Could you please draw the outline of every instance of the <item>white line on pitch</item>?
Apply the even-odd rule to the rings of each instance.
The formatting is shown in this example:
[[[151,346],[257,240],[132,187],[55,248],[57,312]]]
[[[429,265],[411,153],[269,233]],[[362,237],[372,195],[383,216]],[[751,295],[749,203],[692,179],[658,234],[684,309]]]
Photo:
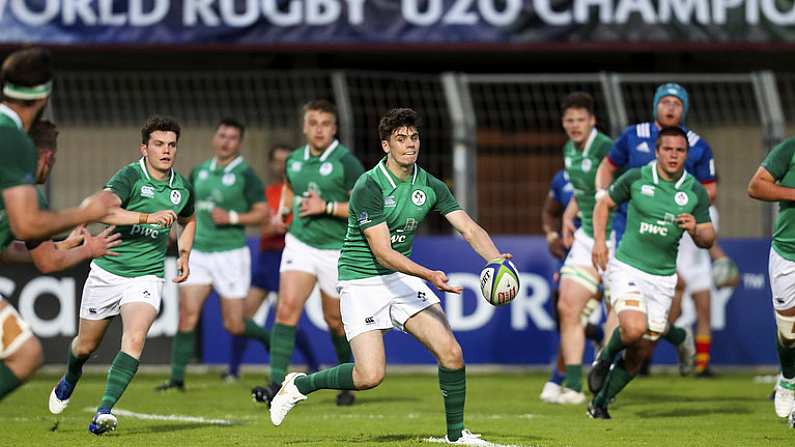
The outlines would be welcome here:
[[[113,415],[136,418],[146,420],[172,421],[177,422],[190,422],[198,424],[215,425],[233,425],[237,423],[236,421],[224,419],[214,419],[197,416],[177,415],[173,414],[169,415],[139,413],[117,408],[113,410]],[[96,411],[94,408],[88,407],[83,410],[92,413]]]

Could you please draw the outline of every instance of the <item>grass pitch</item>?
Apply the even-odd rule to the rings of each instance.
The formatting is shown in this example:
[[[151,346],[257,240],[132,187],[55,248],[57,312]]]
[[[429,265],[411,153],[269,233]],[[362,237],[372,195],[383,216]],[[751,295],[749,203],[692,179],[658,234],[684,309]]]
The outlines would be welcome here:
[[[444,436],[443,406],[435,375],[389,375],[379,389],[358,393],[356,406],[340,408],[335,405],[335,391],[319,391],[295,408],[279,428],[271,426],[264,406],[251,402],[249,389],[260,379],[251,373],[235,384],[223,384],[216,374],[188,375],[188,392],[159,394],[152,389],[164,379],[163,375],[138,375],[115,409],[120,422],[117,431],[98,438],[86,430],[103,390],[104,375],[85,374],[68,408],[60,418],[48,414],[47,396],[58,377],[39,375],[0,404],[0,445],[19,446],[190,446],[194,445],[237,446],[251,445],[264,446],[294,445],[299,446],[388,446],[439,445],[423,442],[426,438]],[[751,374],[730,374],[706,381],[663,374],[634,380],[610,408],[612,421],[594,421],[585,416],[585,406],[563,407],[540,402],[537,396],[547,376],[542,374],[468,374],[466,426],[493,443],[522,446],[679,446],[781,446],[793,444],[795,431],[775,417],[772,403],[766,399],[772,385],[753,381]]]

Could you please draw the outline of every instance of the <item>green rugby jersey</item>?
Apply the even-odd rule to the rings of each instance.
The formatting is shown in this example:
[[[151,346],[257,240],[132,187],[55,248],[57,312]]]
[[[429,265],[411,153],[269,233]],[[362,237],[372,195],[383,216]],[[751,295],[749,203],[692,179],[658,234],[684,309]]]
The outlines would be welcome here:
[[[646,166],[629,170],[610,186],[609,195],[615,203],[629,202],[626,229],[616,254],[617,259],[640,270],[655,275],[671,275],[675,273],[679,241],[684,231],[677,226],[676,218],[679,214],[688,213],[694,216],[697,224],[710,223],[709,208],[710,203],[706,190],[694,177],[686,172],[677,181],[667,181],[659,177],[656,167],[656,161]]]
[[[360,177],[354,186],[349,203],[349,214],[347,230],[338,265],[339,280],[350,280],[390,274],[395,272],[378,264],[363,233],[365,229],[386,222],[390,232],[392,248],[406,256],[411,256],[413,240],[419,225],[431,209],[443,215],[461,209],[446,184],[415,165],[413,175],[401,181],[390,172],[386,165],[385,158],[373,168]]]
[[[193,248],[205,252],[228,251],[246,246],[245,225],[217,225],[212,221],[211,210],[216,207],[241,213],[249,212],[254,203],[265,202],[263,183],[243,157],[239,156],[224,166],[218,166],[215,158],[205,161],[194,168],[190,176],[196,207],[197,230]]]
[[[170,176],[163,181],[152,178],[147,171],[143,157],[118,171],[104,187],[116,194],[121,200],[121,207],[129,211],[152,214],[159,211],[171,209],[181,217],[190,217],[194,212],[194,201],[189,182],[172,168]],[[120,234],[122,243],[113,249],[118,255],[98,258],[94,261],[100,268],[117,275],[127,277],[137,277],[147,275],[154,275],[164,278],[164,264],[170,228],[165,228],[157,224],[136,224],[116,227],[116,232]]]
[[[23,128],[20,117],[7,106],[0,104],[0,191],[22,185],[35,185],[37,158],[38,154],[33,142]],[[11,233],[4,202],[0,195],[0,250],[5,248],[15,239]]]
[[[301,241],[313,247],[321,249],[341,249],[347,225],[345,219],[324,214],[305,217],[299,215],[302,196],[310,191],[316,191],[324,201],[349,202],[349,194],[358,178],[364,171],[363,166],[347,147],[335,140],[320,156],[313,156],[308,146],[296,149],[286,160],[285,177],[294,195],[291,207],[293,216],[288,232]]]
[[[769,172],[779,185],[790,188],[795,188],[795,138],[790,138],[772,149],[761,165]],[[795,263],[795,202],[785,201],[779,201],[779,212],[775,224],[772,241],[772,246],[780,256]]]
[[[569,140],[564,146],[563,151],[565,168],[573,188],[579,210],[578,216],[581,222],[581,227],[589,237],[593,237],[593,209],[596,202],[595,197],[596,191],[595,184],[596,172],[603,158],[608,154],[612,147],[612,139],[594,129],[585,143],[584,149],[580,150],[573,141]],[[605,230],[609,234],[611,230],[612,212]]]

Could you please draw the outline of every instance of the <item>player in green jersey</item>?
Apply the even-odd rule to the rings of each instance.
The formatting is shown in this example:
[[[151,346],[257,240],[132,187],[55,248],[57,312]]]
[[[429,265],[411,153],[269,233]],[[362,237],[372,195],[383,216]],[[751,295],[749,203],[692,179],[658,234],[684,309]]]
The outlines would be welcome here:
[[[560,323],[561,350],[565,366],[565,379],[555,402],[562,404],[582,404],[585,400],[581,383],[585,336],[582,320],[584,311],[596,309],[597,301],[585,306],[597,294],[602,278],[591,263],[591,251],[594,242],[592,216],[596,190],[594,181],[597,168],[612,146],[610,138],[596,130],[592,96],[586,93],[576,92],[567,97],[562,104],[562,124],[569,139],[563,149],[565,168],[574,190],[574,196],[567,206],[566,215],[576,214],[581,224],[575,233],[571,219],[564,218],[563,236],[564,243],[570,250],[561,272],[560,296],[557,306]],[[612,232],[608,226],[607,233]]]
[[[179,329],[173,340],[170,380],[156,388],[161,391],[175,388],[183,391],[186,365],[192,356],[195,343],[195,331],[204,303],[213,288],[219,294],[224,327],[231,334],[257,339],[269,349],[269,333],[250,318],[244,318],[244,305],[251,280],[251,255],[246,242],[245,225],[258,225],[267,220],[269,214],[261,180],[240,153],[245,130],[244,125],[235,119],[225,118],[218,123],[212,142],[214,157],[194,167],[190,177],[196,202],[197,232],[190,265],[191,276],[179,286]]]
[[[324,99],[310,102],[303,107],[303,129],[306,145],[295,150],[286,161],[285,185],[281,197],[283,211],[273,217],[277,222],[292,213],[292,219],[285,237],[285,245],[280,266],[279,295],[271,342],[271,384],[267,395],[271,397],[283,382],[294,349],[296,328],[305,304],[316,284],[320,291],[324,316],[340,364],[351,362],[351,352],[342,323],[337,285],[337,263],[345,234],[349,195],[357,178],[364,172],[362,165],[350,151],[336,139],[336,107]],[[351,391],[345,390],[337,396],[337,405],[351,405],[355,399]],[[256,387],[251,393],[258,393]]]
[[[286,377],[284,384],[272,401],[270,415],[273,425],[280,425],[290,410],[310,393],[321,389],[364,390],[378,386],[384,378],[386,364],[383,337],[385,331],[396,328],[411,334],[435,356],[439,364],[439,381],[443,396],[448,435],[441,441],[463,445],[491,445],[464,428],[464,409],[466,381],[463,353],[450,328],[438,299],[423,280],[429,281],[442,292],[461,294],[463,288],[449,284],[446,274],[415,263],[409,258],[418,226],[431,210],[442,214],[485,261],[512,257],[498,251],[488,234],[461,209],[445,184],[416,165],[421,146],[416,113],[410,109],[392,109],[380,120],[378,131],[386,157],[358,179],[351,195],[348,227],[339,263],[339,274],[344,327],[354,353],[355,363],[347,363],[309,375],[293,372]]]
[[[98,435],[115,429],[117,421],[111,410],[135,375],[144,346],[146,336],[159,311],[165,271],[164,263],[171,224],[177,220],[184,228],[178,240],[177,276],[173,280],[176,284],[184,281],[189,275],[189,258],[195,232],[194,203],[190,183],[173,169],[181,127],[176,121],[166,118],[154,117],[147,120],[141,131],[140,159],[122,168],[107,183],[105,188],[116,196],[116,207],[102,222],[117,225],[123,243],[114,249],[118,256],[100,258],[93,261],[82,294],[78,334],[70,346],[66,373],[57,384],[50,395],[50,411],[57,415],[65,409],[81,375],[83,365],[98,347],[113,317],[122,315],[122,332],[121,349],[115,357],[109,370],[103,396],[89,427],[90,432]]]
[[[603,271],[607,269],[609,256],[605,235],[609,210],[625,202],[629,203],[625,234],[609,267],[612,306],[618,316],[620,326],[615,329],[589,375],[589,386],[598,391],[588,408],[588,414],[593,418],[610,419],[606,406],[635,376],[646,358],[650,357],[656,343],[669,326],[668,317],[677,281],[676,267],[680,239],[686,231],[700,248],[709,248],[715,240],[715,232],[709,216],[709,197],[704,187],[684,169],[689,147],[687,133],[679,127],[664,127],[659,131],[656,142],[656,161],[643,167],[629,170],[610,186],[609,193],[601,195],[594,210],[594,230],[593,265]],[[620,351],[625,351],[623,358],[614,361]]]
[[[101,192],[85,200],[80,207],[59,211],[44,210],[40,208],[35,186],[37,163],[37,150],[27,133],[39,118],[47,103],[52,87],[52,75],[49,52],[40,48],[27,48],[13,53],[4,60],[0,69],[0,86],[3,95],[0,104],[0,189],[2,196],[0,203],[0,216],[7,226],[1,251],[14,239],[7,236],[12,233],[18,238],[26,240],[44,239],[81,224],[95,221],[105,215],[112,206],[112,197],[109,193]],[[42,363],[42,349],[38,340],[13,307],[0,296],[0,327],[4,328],[3,337],[0,337],[0,400],[17,388],[35,372]]]
[[[795,138],[790,138],[772,149],[760,166],[748,185],[748,196],[758,200],[779,202],[779,213],[776,220],[769,257],[769,275],[777,332],[776,345],[780,363],[781,372],[776,385],[774,403],[776,414],[780,417],[788,417],[790,425],[795,427],[795,325],[795,282],[793,278],[795,270],[795,185],[795,169],[792,164],[795,159]]]

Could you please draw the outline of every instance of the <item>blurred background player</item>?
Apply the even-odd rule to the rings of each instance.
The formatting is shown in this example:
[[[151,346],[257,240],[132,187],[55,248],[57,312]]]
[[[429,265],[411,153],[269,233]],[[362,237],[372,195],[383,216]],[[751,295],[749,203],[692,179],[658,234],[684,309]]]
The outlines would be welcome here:
[[[349,196],[354,184],[364,170],[358,159],[335,138],[337,130],[337,113],[334,105],[324,99],[308,102],[302,109],[303,129],[306,145],[295,150],[286,161],[285,182],[281,198],[283,207],[274,218],[277,222],[292,213],[292,220],[285,238],[285,247],[280,267],[280,280],[279,295],[271,342],[271,374],[270,397],[281,387],[293,353],[296,328],[305,304],[315,285],[319,286],[324,315],[340,365],[352,362],[351,352],[342,323],[337,285],[337,265],[347,226]],[[343,390],[337,397],[337,405],[351,405],[355,396],[348,390]]]
[[[351,196],[348,228],[339,263],[340,290],[344,309],[344,328],[355,354],[355,363],[346,363],[311,374],[290,373],[272,402],[270,412],[272,424],[279,426],[290,410],[311,393],[320,389],[365,390],[378,386],[384,380],[386,365],[383,336],[386,331],[396,328],[411,334],[433,354],[439,365],[438,376],[444,402],[447,430],[442,442],[463,445],[492,445],[464,428],[464,407],[466,392],[466,378],[463,354],[436,296],[422,280],[430,282],[440,291],[460,294],[463,288],[449,284],[445,272],[431,270],[408,259],[417,228],[431,210],[443,215],[480,257],[489,262],[512,256],[498,251],[487,232],[463,211],[445,184],[418,166],[420,139],[416,112],[406,108],[389,110],[380,121],[378,131],[386,157],[357,181]]]
[[[284,247],[284,234],[289,223],[267,219],[263,224],[263,230],[260,241],[258,261],[253,270],[251,286],[245,301],[244,318],[251,319],[271,292],[279,292],[279,267]],[[281,195],[284,184],[284,174],[285,162],[291,151],[288,145],[276,144],[269,150],[268,157],[270,174],[273,181],[264,189],[270,213],[274,215],[278,214]],[[227,372],[222,376],[226,381],[235,381],[239,376],[239,369],[248,338],[236,336],[231,340],[229,363]],[[320,369],[308,338],[305,332],[297,328],[296,333],[296,347],[306,360],[308,369],[314,371]],[[266,398],[262,393],[263,387],[257,387],[254,396],[255,400],[262,401]]]
[[[165,259],[171,224],[177,220],[184,228],[178,240],[177,276],[172,280],[177,284],[189,276],[189,259],[195,232],[194,203],[190,183],[173,169],[181,129],[177,122],[169,118],[151,117],[141,130],[140,159],[123,167],[107,183],[105,188],[116,196],[116,207],[102,222],[117,225],[123,242],[114,250],[119,256],[107,256],[94,260],[84,286],[81,302],[78,335],[71,343],[66,373],[50,393],[49,408],[53,414],[60,414],[66,408],[81,375],[83,365],[98,347],[113,318],[120,314],[122,319],[121,349],[114,358],[108,372],[103,395],[88,429],[91,433],[99,435],[116,429],[117,420],[111,411],[137,372],[147,333],[159,312],[165,273]]]
[[[630,169],[612,184],[607,195],[601,194],[594,212],[595,241],[593,251],[593,263],[603,271],[608,268],[609,249],[603,233],[608,226],[609,210],[625,202],[629,203],[624,238],[615,255],[609,262],[612,307],[619,317],[619,327],[612,332],[610,340],[589,374],[589,386],[596,394],[588,408],[588,416],[597,419],[611,419],[607,409],[608,404],[637,374],[644,359],[651,356],[656,343],[669,324],[668,314],[674,296],[677,279],[677,254],[680,238],[687,231],[699,247],[708,248],[716,236],[709,217],[709,197],[702,184],[684,169],[689,147],[688,134],[680,127],[664,127],[658,131],[655,147],[656,161],[642,167]],[[620,351],[624,351],[623,358],[617,358]]]
[[[575,234],[571,219],[563,218],[563,243],[570,249],[561,272],[560,298],[557,305],[560,321],[561,350],[565,366],[565,377],[557,402],[565,404],[579,404],[585,402],[585,396],[582,392],[582,367],[585,337],[582,316],[588,302],[599,293],[599,286],[602,281],[600,273],[594,268],[591,258],[591,250],[593,246],[593,233],[592,216],[596,191],[594,178],[599,164],[611,149],[612,141],[604,134],[596,130],[592,96],[583,92],[575,92],[566,97],[561,105],[562,125],[569,139],[563,149],[565,169],[574,191],[574,196],[567,206],[566,214],[578,216],[581,223]],[[608,226],[607,233],[613,233]]]
[[[244,306],[251,282],[251,254],[246,242],[245,225],[261,225],[269,216],[262,182],[240,153],[245,130],[243,124],[233,118],[223,118],[217,125],[212,140],[213,157],[195,167],[191,172],[190,179],[196,199],[197,234],[191,259],[191,276],[179,286],[179,320],[178,331],[173,340],[171,360],[171,376],[167,382],[157,387],[159,391],[173,389],[184,390],[185,368],[194,351],[197,324],[204,304],[211,291],[215,289],[219,296],[224,328],[233,335],[256,339],[269,349],[269,333],[244,313]]]
[[[53,76],[49,52],[40,48],[28,48],[11,53],[3,62],[0,72],[0,86],[2,90],[2,101],[0,105],[0,190],[3,196],[0,208],[5,214],[5,221],[14,237],[24,240],[42,240],[79,225],[95,221],[104,216],[113,205],[113,198],[110,193],[100,192],[83,201],[80,207],[59,211],[49,211],[39,208],[38,192],[35,186],[38,167],[38,152],[27,132],[41,116],[51,93]],[[28,325],[5,299],[0,296],[0,325],[3,329],[3,335],[0,339],[0,400],[17,388],[35,372],[42,363],[42,347]],[[6,236],[0,249],[4,250],[13,239]]]
[[[687,133],[689,148],[685,169],[703,184],[713,202],[717,193],[717,180],[712,150],[704,139],[683,125],[689,108],[689,98],[686,90],[680,84],[668,83],[660,85],[656,90],[653,101],[654,121],[633,125],[627,128],[615,143],[608,157],[600,164],[597,176],[598,188],[607,188],[619,171],[644,166],[655,159],[654,147],[658,131],[663,127],[672,126],[680,127]],[[698,349],[702,372],[707,368],[710,345],[710,259],[706,250],[700,250],[691,243],[686,234],[682,239],[683,248],[678,259],[678,267],[681,274],[676,297],[671,312],[672,321],[678,318],[682,294],[688,285],[695,304],[699,341]],[[664,338],[677,347],[680,371],[683,376],[691,373],[696,352],[690,329],[671,325]],[[612,224],[619,244],[624,231],[627,206],[620,206]],[[716,257],[729,259],[718,247]],[[613,328],[607,328],[608,334]]]
[[[795,428],[794,404],[795,400],[795,278],[795,227],[793,223],[795,218],[795,170],[792,163],[795,158],[795,138],[790,138],[772,149],[752,178],[748,186],[748,195],[758,200],[779,202],[779,213],[776,220],[769,257],[769,277],[772,294],[772,300],[777,329],[776,345],[781,371],[775,387],[774,407],[778,417],[789,417],[789,424]]]

